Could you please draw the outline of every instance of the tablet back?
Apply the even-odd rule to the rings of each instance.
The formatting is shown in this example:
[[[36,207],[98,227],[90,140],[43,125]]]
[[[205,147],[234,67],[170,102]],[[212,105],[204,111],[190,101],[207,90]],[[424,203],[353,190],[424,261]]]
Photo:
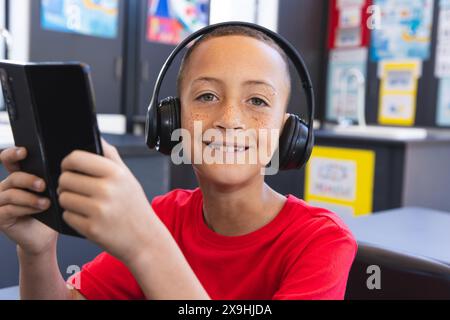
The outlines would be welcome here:
[[[77,236],[81,236],[66,224],[62,218],[63,209],[59,206],[57,192],[58,180],[61,173],[60,165],[63,159],[74,150],[83,150],[102,155],[100,136],[97,124],[92,90],[88,70],[84,65],[77,63],[62,64],[58,63],[22,64],[7,62],[0,62],[0,77],[16,146],[25,147],[28,151],[28,157],[20,163],[22,171],[41,177],[46,181],[48,188],[42,195],[51,199],[52,205],[48,210],[35,216],[39,220],[59,232],[65,234]]]

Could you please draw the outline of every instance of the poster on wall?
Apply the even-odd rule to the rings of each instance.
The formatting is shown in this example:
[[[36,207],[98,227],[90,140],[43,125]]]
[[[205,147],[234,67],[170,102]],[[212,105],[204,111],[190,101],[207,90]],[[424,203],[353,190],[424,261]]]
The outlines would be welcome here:
[[[439,19],[437,31],[436,63],[435,74],[437,78],[450,78],[450,0],[441,0],[439,4]]]
[[[437,37],[436,60],[435,76],[439,79],[436,121],[437,125],[442,126],[450,126],[450,0],[440,0],[439,5],[439,19]]]
[[[436,121],[439,126],[450,126],[450,77],[446,78],[440,80],[438,90],[438,98],[437,113],[437,117]]]
[[[357,120],[358,110],[365,108],[365,100],[368,52],[366,48],[359,48],[355,49],[339,49],[331,50],[328,68],[326,118],[328,121]]]
[[[372,0],[331,0],[330,12],[329,49],[344,48],[367,47],[369,40],[369,31],[366,22],[368,20],[369,16],[367,8],[371,4]]]
[[[397,125],[410,126],[414,125],[416,112],[416,107],[418,80],[421,76],[422,72],[422,62],[419,60],[405,60],[403,61],[384,61],[379,64],[379,77],[381,78],[379,114],[378,119],[380,124],[391,125]]]
[[[372,31],[371,42],[371,51],[370,55],[372,61],[378,61],[388,59],[412,59],[427,60],[430,55],[430,47],[433,22],[434,0],[374,0],[374,5],[379,6],[381,13],[380,28]]]
[[[341,215],[358,216],[372,213],[375,163],[375,152],[370,150],[339,148],[317,146],[314,149],[310,160],[306,168],[305,185],[305,200],[312,204],[329,209]]]
[[[147,40],[149,41],[173,45],[177,45],[188,36],[194,32],[208,25],[209,23],[209,0],[148,0],[147,29]]]
[[[41,0],[41,25],[43,29],[60,32],[73,33],[104,38],[117,38],[118,26],[119,0]]]

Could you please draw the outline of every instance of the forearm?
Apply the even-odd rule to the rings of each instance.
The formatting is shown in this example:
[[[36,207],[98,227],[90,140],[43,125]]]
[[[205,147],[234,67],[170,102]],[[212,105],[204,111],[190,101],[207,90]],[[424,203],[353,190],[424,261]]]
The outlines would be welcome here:
[[[138,282],[146,297],[153,300],[209,300],[210,298],[188,263],[177,244],[167,229],[163,226],[161,222],[157,223],[162,225],[159,226],[158,237],[153,237],[158,241],[153,241],[143,253],[136,256],[133,260],[126,264]]]
[[[19,278],[21,299],[26,300],[67,300],[72,298],[71,292],[66,285],[58,266],[56,251],[56,241],[54,247],[46,253],[38,256],[31,256],[22,251],[18,245],[17,250],[20,267],[20,274]]]

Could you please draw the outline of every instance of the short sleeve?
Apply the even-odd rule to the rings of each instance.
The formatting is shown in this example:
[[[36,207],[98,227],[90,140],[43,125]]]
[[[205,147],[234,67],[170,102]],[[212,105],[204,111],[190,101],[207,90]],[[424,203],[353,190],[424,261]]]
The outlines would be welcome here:
[[[280,286],[278,290],[273,297],[274,300],[343,300],[344,298],[349,272],[357,251],[357,244],[352,234],[347,230],[343,229],[338,226],[334,225],[325,229],[326,231],[315,237],[287,268]]]
[[[83,296],[89,300],[140,300],[145,299],[145,296],[131,273],[125,265],[120,261],[107,253],[102,253],[92,261],[83,266],[81,271],[68,279],[67,283],[79,291]]]
[[[146,299],[138,284],[129,270],[122,262],[105,252],[101,254],[92,261],[83,266],[82,271],[70,278],[67,283],[71,286],[76,288],[83,296],[90,300],[125,300]],[[175,218],[177,211],[180,206],[188,206],[193,192],[181,189],[172,191],[164,195],[155,197],[151,202],[151,206],[158,217],[165,225],[173,235],[176,221]]]
[[[158,217],[165,225],[172,234],[173,234],[176,226],[178,222],[177,217],[180,211],[190,212],[191,208],[194,191],[180,189],[176,189],[164,195],[158,196],[151,201],[151,205],[154,211]]]

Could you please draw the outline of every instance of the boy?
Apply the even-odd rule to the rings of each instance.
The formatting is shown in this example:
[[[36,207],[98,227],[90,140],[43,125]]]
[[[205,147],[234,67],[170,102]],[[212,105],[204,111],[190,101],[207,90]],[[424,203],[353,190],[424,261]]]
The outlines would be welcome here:
[[[26,157],[26,149],[8,149],[1,154],[1,160],[11,175],[0,185],[0,230],[18,245],[21,295],[24,299],[250,299],[343,299],[349,271],[356,252],[356,242],[347,227],[334,214],[322,209],[312,207],[291,195],[284,197],[266,185],[260,171],[267,163],[228,164],[202,163],[193,165],[200,187],[196,190],[176,190],[154,199],[150,206],[140,185],[123,163],[115,149],[104,142],[105,158],[76,150],[63,161],[59,187],[59,198],[66,222],[106,251],[70,279],[68,288],[58,269],[56,258],[57,233],[28,216],[49,207],[48,199],[40,199],[25,190],[43,191],[45,186],[41,179],[20,172],[17,162]],[[204,133],[208,130],[237,135],[248,130],[281,130],[287,118],[286,109],[290,93],[290,78],[286,56],[272,40],[258,31],[243,27],[222,27],[195,42],[186,55],[179,75],[178,88],[181,104],[182,127],[194,137],[194,124],[200,122]],[[192,138],[191,148],[219,155],[236,155],[260,148],[267,143],[254,136],[255,145],[237,145],[228,135],[222,140]]]

